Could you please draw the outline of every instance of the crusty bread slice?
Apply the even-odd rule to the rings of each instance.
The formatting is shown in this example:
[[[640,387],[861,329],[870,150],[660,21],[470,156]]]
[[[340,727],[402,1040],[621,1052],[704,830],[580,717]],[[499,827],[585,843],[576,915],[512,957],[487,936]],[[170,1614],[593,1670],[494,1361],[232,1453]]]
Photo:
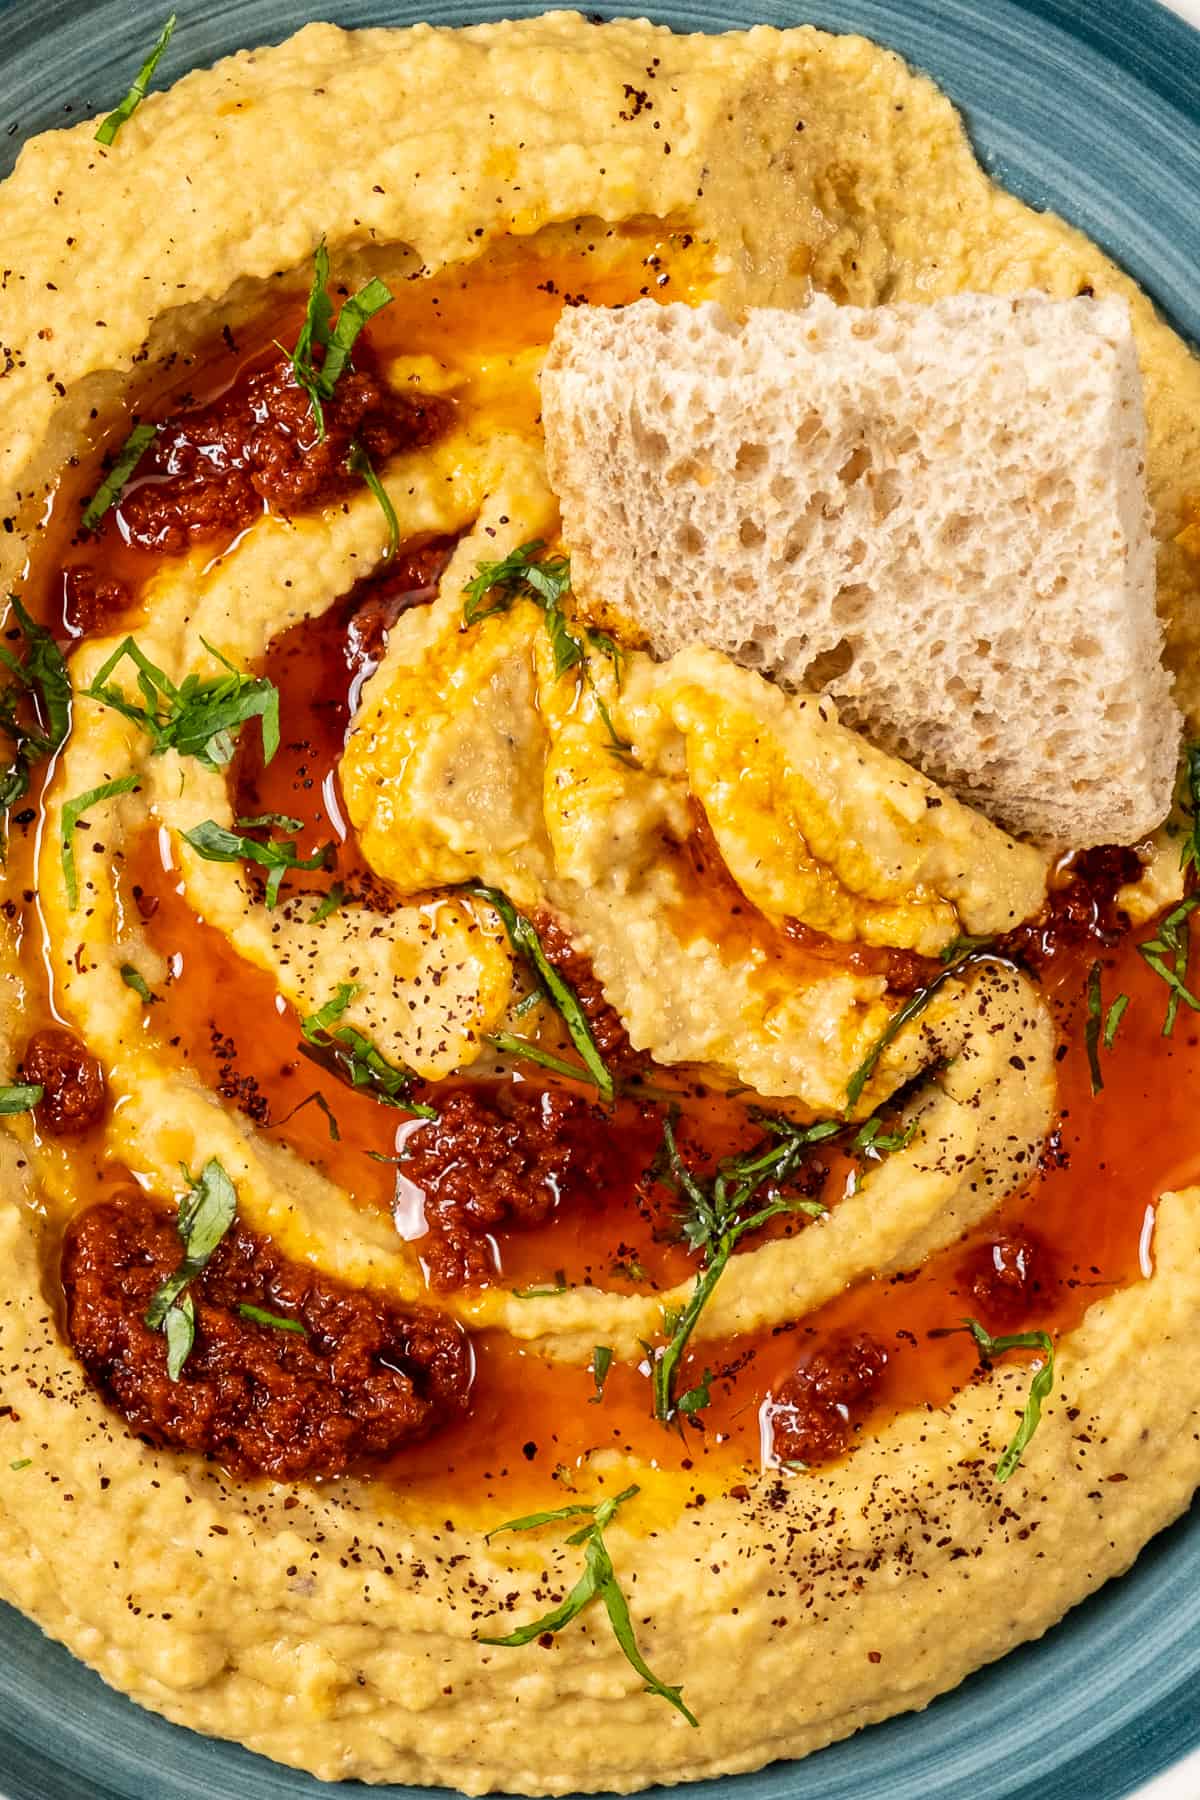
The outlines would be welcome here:
[[[1139,370],[1124,301],[959,295],[925,306],[839,307],[820,297],[802,311],[754,310],[741,325],[715,304],[565,309],[541,376],[547,455],[581,600],[632,622],[662,655],[699,641],[788,682],[827,692],[846,721],[1015,831],[1043,842],[1073,847],[1134,842],[1163,820],[1171,801],[1182,724],[1161,659]]]

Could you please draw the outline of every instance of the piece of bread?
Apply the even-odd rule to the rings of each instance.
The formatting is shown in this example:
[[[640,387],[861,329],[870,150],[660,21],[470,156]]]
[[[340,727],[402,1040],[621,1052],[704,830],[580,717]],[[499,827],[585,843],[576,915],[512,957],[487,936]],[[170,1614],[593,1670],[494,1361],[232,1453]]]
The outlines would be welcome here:
[[[829,693],[845,721],[1014,831],[1045,843],[1072,847],[1135,842],[1163,820],[1171,801],[1182,725],[1160,655],[1140,376],[1124,301],[959,295],[924,306],[840,307],[821,297],[802,311],[756,310],[740,325],[715,304],[564,309],[541,376],[547,459],[583,604],[629,620],[661,655],[700,641],[785,681]]]

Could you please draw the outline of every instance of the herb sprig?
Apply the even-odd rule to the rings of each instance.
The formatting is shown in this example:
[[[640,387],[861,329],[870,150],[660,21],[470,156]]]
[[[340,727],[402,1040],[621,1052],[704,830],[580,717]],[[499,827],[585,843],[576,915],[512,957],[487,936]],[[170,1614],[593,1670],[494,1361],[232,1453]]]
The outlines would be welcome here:
[[[12,747],[10,764],[0,775],[0,812],[5,813],[28,793],[34,766],[60,748],[69,733],[71,719],[72,688],[68,668],[51,634],[33,620],[16,594],[8,597],[25,645],[25,655],[21,661],[5,646],[0,644],[0,662],[14,679],[0,690],[0,730],[9,740]]]
[[[848,1114],[856,1106],[883,1053],[911,1021],[921,1015],[944,985],[961,974],[968,966],[985,958],[990,952],[990,939],[963,938],[948,946],[943,953],[944,967],[925,984],[917,989],[894,1015],[849,1079],[846,1090]]]
[[[502,1032],[488,1035],[485,1041],[498,1053],[529,1062],[558,1074],[566,1078],[598,1085],[595,1077],[590,1071],[545,1050],[533,1041],[515,1034]]]
[[[91,789],[64,802],[62,807],[60,823],[61,861],[69,906],[74,909],[78,903],[78,881],[74,850],[74,832],[84,820],[84,815],[99,803],[132,791],[138,784],[138,775],[131,774]]]
[[[231,761],[238,732],[251,719],[260,718],[264,763],[270,763],[279,747],[280,736],[278,690],[270,680],[240,670],[204,639],[206,649],[223,665],[227,673],[207,678],[191,673],[178,686],[143,653],[132,636],[127,636],[102,666],[85,692],[91,699],[120,713],[149,737],[154,756],[173,750],[218,771]],[[142,701],[140,706],[109,679],[125,658],[133,664]]]
[[[463,622],[468,627],[498,613],[507,612],[518,598],[530,599],[542,607],[553,650],[556,677],[582,661],[585,652],[581,640],[570,631],[561,603],[571,587],[570,561],[566,555],[545,556],[546,542],[537,538],[523,544],[498,561],[479,561],[475,576],[464,585]]]
[[[335,321],[332,302],[327,291],[330,275],[329,255],[323,238],[314,252],[313,276],[304,320],[294,349],[289,354],[295,382],[307,393],[320,443],[326,435],[323,403],[333,399],[339,379],[351,364],[353,347],[364,326],[395,298],[381,279],[371,278],[358,293],[346,299]],[[314,350],[322,350],[321,362],[315,361]]]
[[[1200,879],[1200,740],[1186,745],[1184,749],[1184,805],[1189,821],[1189,827],[1181,851],[1181,868],[1185,874],[1191,869]]]
[[[557,1634],[597,1598],[604,1606],[615,1637],[624,1656],[645,1683],[645,1692],[665,1700],[695,1728],[699,1722],[682,1699],[682,1687],[665,1683],[651,1671],[638,1649],[627,1603],[602,1535],[619,1507],[636,1496],[640,1489],[635,1485],[595,1505],[577,1504],[512,1520],[487,1533],[489,1540],[502,1532],[528,1531],[565,1519],[586,1518],[589,1522],[568,1536],[567,1543],[584,1547],[584,1572],[563,1602],[545,1615],[503,1637],[479,1636],[479,1643],[501,1647],[521,1647],[547,1634]]]
[[[698,1177],[681,1157],[671,1116],[664,1121],[664,1140],[656,1177],[674,1190],[683,1203],[682,1230],[689,1247],[705,1259],[686,1304],[668,1321],[669,1341],[655,1357],[653,1370],[654,1416],[667,1423],[679,1413],[691,1415],[709,1403],[708,1376],[682,1396],[675,1393],[679,1365],[696,1326],[741,1239],[779,1215],[802,1213],[814,1218],[826,1214],[824,1203],[778,1192],[800,1167],[811,1147],[844,1130],[840,1121],[821,1121],[806,1127],[772,1115],[759,1116],[769,1135],[750,1151],[721,1160],[712,1178]],[[755,1206],[765,1189],[772,1197]]]
[[[1172,1035],[1180,1004],[1186,1004],[1191,1010],[1200,1013],[1200,999],[1191,991],[1187,981],[1190,952],[1190,923],[1192,914],[1200,907],[1200,892],[1189,895],[1160,922],[1155,935],[1136,947],[1149,967],[1168,986],[1169,994],[1162,1033],[1165,1038]]]
[[[239,1316],[246,1321],[276,1330],[307,1336],[306,1328],[300,1320],[274,1313],[251,1303],[238,1303],[236,1310]]]
[[[411,1071],[390,1063],[370,1040],[353,1027],[338,1023],[360,989],[354,983],[343,983],[325,1005],[301,1021],[303,1040],[300,1053],[379,1103],[431,1121],[439,1116],[435,1108],[411,1098],[410,1090],[415,1077]]]
[[[399,521],[392,501],[375,469],[365,448],[357,439],[351,443],[347,456],[347,467],[350,472],[360,475],[381,509],[388,531],[388,541],[383,554],[383,562],[390,562],[398,552],[400,541]]]
[[[125,441],[112,467],[84,509],[81,522],[86,530],[94,530],[120,496],[146,450],[158,434],[158,426],[142,422],[134,427]]]
[[[542,994],[561,1017],[567,1032],[602,1100],[607,1104],[613,1101],[615,1090],[614,1079],[604,1060],[575,991],[548,958],[535,927],[527,917],[518,911],[500,890],[480,884],[467,886],[466,892],[494,908],[503,923],[513,949],[523,958]],[[506,1047],[525,1042],[514,1038]],[[544,1061],[545,1052],[530,1059]]]
[[[167,19],[151,52],[139,70],[125,95],[118,105],[102,122],[95,134],[95,140],[106,146],[111,146],[121,128],[145,98],[149,84],[176,28],[176,15],[174,11]]]
[[[210,819],[182,833],[184,840],[206,861],[225,864],[249,861],[268,870],[264,902],[270,910],[277,902],[284,876],[291,871],[310,871],[328,866],[332,845],[325,845],[308,858],[299,857],[295,839],[279,840],[273,839],[263,843],[239,833],[230,831]]]
[[[1026,1348],[1042,1350],[1043,1360],[1033,1378],[1025,1408],[1017,1430],[996,1466],[995,1473],[998,1482],[1006,1482],[1015,1471],[1040,1421],[1043,1404],[1053,1389],[1055,1356],[1053,1341],[1045,1330],[1035,1330],[993,1337],[977,1319],[965,1318],[963,1322],[974,1338],[984,1362],[990,1364],[999,1356],[1011,1350]]]
[[[43,1099],[44,1089],[43,1084],[13,1084],[0,1086],[0,1116],[11,1116],[32,1110]]]
[[[159,1286],[146,1309],[145,1324],[152,1330],[163,1331],[167,1341],[169,1378],[177,1381],[195,1341],[195,1313],[189,1286],[203,1271],[236,1218],[237,1198],[235,1187],[218,1159],[210,1159],[179,1203],[177,1227],[183,1247],[183,1257],[176,1271]]]

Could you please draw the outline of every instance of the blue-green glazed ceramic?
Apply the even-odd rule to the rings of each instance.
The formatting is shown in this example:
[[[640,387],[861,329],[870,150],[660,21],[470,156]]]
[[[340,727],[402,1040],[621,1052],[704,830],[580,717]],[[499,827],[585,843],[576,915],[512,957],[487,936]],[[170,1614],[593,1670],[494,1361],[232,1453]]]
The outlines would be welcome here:
[[[984,165],[1026,201],[1064,213],[1126,267],[1185,335],[1200,342],[1200,35],[1151,0],[718,0],[652,0],[623,7],[593,0],[594,15],[643,10],[673,28],[717,31],[758,22],[858,31],[889,45],[935,78],[963,110]],[[1081,1607],[1046,1638],[978,1674],[920,1715],[901,1718],[803,1762],[694,1788],[697,1800],[1121,1800],[1200,1745],[1200,1515],[1194,1514],[1150,1545],[1130,1574]],[[0,1795],[5,1800],[309,1800],[331,1789],[241,1750],[188,1733],[135,1708],[16,1614],[0,1606]],[[7,173],[25,136],[111,107],[159,29],[167,0],[0,0],[0,173]],[[545,10],[532,0],[177,0],[181,23],[157,76],[161,84],[239,47],[278,41],[315,14],[346,26],[428,20],[449,25]],[[421,1799],[417,1789],[369,1789],[382,1800]],[[1179,1786],[1180,1800],[1200,1797],[1199,1773]]]

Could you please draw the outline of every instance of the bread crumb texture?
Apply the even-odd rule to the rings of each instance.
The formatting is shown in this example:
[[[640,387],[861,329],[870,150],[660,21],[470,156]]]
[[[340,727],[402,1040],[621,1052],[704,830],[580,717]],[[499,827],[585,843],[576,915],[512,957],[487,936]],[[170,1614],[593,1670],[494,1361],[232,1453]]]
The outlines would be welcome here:
[[[837,700],[842,718],[1021,834],[1070,846],[1136,841],[1160,822],[1170,805],[1180,733],[1155,610],[1152,520],[1146,497],[1146,428],[1135,344],[1124,300],[1052,299],[1035,293],[1007,298],[962,293],[926,305],[844,307],[819,294],[803,310],[753,309],[740,324],[717,304],[568,309],[561,318],[543,377],[549,462],[584,598],[630,617],[664,655],[698,642]]]

